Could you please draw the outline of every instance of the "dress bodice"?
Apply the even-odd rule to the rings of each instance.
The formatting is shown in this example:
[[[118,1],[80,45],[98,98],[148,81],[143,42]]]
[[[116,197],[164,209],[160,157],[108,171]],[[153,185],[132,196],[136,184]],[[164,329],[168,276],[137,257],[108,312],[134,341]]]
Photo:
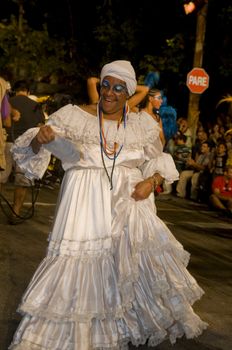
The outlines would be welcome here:
[[[61,159],[65,169],[75,166],[79,168],[102,168],[103,164],[101,155],[100,138],[100,130],[98,118],[83,110],[77,106],[69,105],[62,108],[51,116],[48,123],[52,126],[55,131],[57,136],[55,141],[44,147],[49,150],[56,156]],[[134,113],[130,113],[127,118],[125,127],[122,122],[118,128],[117,121],[108,120],[104,120],[104,133],[108,146],[112,149],[115,141],[121,149],[116,161],[116,166],[120,165],[124,165],[128,167],[136,167],[142,165],[146,159],[156,156],[162,152],[162,146],[159,139],[159,129],[152,119],[147,116]],[[111,167],[113,162],[104,155],[104,160],[107,167]],[[67,149],[65,153],[65,146]]]
[[[25,173],[28,178],[41,178],[46,170],[49,163],[51,154],[61,160],[64,170],[68,170],[73,168],[82,169],[102,169],[104,166],[101,155],[99,121],[97,117],[85,111],[78,106],[69,104],[63,107],[54,113],[49,117],[48,123],[53,129],[55,133],[55,139],[51,142],[47,144],[43,144],[39,152],[34,154],[30,145],[32,140],[38,132],[38,128],[33,128],[28,130],[15,141],[12,150],[14,158]],[[140,167],[146,177],[157,171],[170,182],[179,177],[170,155],[163,153],[162,146],[159,136],[160,129],[158,124],[146,113],[129,113],[127,117],[125,128],[122,123],[118,129],[116,121],[108,120],[104,120],[104,132],[107,143],[112,148],[115,141],[122,148],[120,153],[115,162],[115,167],[124,166],[131,169]],[[109,168],[113,166],[113,161],[104,156],[105,167]]]

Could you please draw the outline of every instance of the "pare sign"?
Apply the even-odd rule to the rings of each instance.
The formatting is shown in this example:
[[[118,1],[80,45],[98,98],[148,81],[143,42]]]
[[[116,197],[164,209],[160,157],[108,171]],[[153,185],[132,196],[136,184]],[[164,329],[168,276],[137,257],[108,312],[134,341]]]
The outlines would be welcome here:
[[[193,68],[187,75],[187,81],[186,83],[189,89],[192,93],[200,94],[202,93],[208,88],[209,84],[209,76],[203,68]]]

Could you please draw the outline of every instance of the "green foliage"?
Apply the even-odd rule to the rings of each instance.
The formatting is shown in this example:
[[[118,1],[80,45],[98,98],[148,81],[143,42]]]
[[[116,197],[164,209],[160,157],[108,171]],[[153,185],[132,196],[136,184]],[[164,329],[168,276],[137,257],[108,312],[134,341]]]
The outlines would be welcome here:
[[[30,28],[25,20],[23,20],[22,30],[19,30],[17,19],[13,16],[8,24],[0,23],[0,67],[1,71],[11,71],[14,80],[27,77],[36,80],[40,80],[47,76],[58,73],[65,75],[70,75],[75,74],[77,68],[74,60],[72,60],[68,54],[69,50],[68,44],[62,39],[58,40],[50,37],[46,27],[44,27],[42,31],[37,31]]]

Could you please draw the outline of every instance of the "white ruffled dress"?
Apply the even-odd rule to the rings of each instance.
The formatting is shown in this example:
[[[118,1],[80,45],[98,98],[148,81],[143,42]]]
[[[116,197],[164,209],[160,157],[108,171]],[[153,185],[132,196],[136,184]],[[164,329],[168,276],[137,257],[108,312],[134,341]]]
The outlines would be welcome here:
[[[102,163],[99,140],[99,128],[98,119],[77,106],[67,105],[56,112],[48,119],[56,134],[56,139],[49,144],[42,147],[37,155],[33,153],[29,143],[38,131],[36,127],[29,130],[17,139],[13,148],[14,157],[30,178],[41,178],[47,168],[51,153],[60,158],[66,171],[61,188],[53,227],[50,235],[47,255],[36,271],[23,297],[19,310],[23,317],[9,349],[20,350],[79,350],[102,349],[126,349],[129,343],[140,345],[148,341],[148,345],[155,346],[168,337],[172,343],[185,334],[188,339],[199,335],[207,326],[194,312],[191,305],[202,296],[203,292],[186,268],[189,259],[189,255],[171,233],[167,227],[156,215],[153,193],[148,199],[137,202],[130,197],[134,186],[145,177],[158,172],[170,183],[179,177],[170,155],[163,153],[159,137],[159,127],[146,113],[136,114],[130,113],[125,128],[113,121],[104,120],[104,130],[109,146],[116,142],[123,147],[115,163],[112,191]],[[109,174],[112,169],[112,161],[105,157],[105,161]]]

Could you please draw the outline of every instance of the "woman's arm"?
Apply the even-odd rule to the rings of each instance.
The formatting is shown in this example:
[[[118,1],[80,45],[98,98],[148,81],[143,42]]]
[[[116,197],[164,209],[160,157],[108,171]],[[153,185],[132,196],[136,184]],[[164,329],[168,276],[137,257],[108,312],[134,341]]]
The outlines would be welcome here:
[[[132,194],[131,197],[135,199],[135,201],[143,200],[149,197],[150,194],[155,191],[156,187],[162,184],[164,179],[159,173],[156,173],[151,176],[140,182],[136,185]]]
[[[128,99],[128,104],[131,110],[133,111],[140,102],[144,99],[147,94],[149,90],[149,87],[144,85],[137,85],[135,93]]]
[[[94,104],[98,103],[99,99],[99,96],[98,87],[100,83],[100,79],[96,77],[89,77],[87,80],[87,91],[89,99],[89,102],[90,104]]]

